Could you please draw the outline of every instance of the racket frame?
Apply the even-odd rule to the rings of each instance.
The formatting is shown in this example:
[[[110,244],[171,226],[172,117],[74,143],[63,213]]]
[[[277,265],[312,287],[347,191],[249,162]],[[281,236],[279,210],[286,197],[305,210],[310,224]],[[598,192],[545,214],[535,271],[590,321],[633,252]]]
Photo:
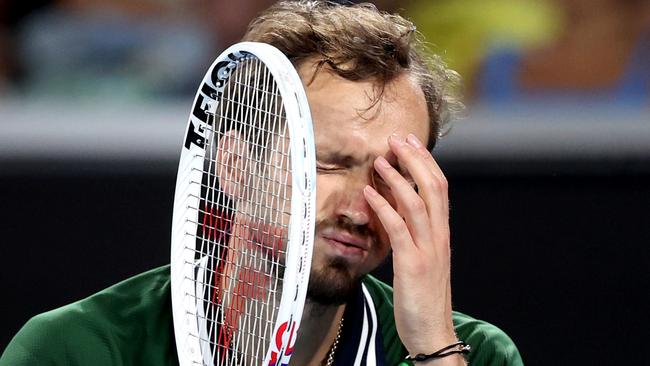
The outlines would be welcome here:
[[[305,300],[311,265],[313,247],[316,193],[316,171],[314,138],[309,106],[302,82],[293,65],[279,50],[267,44],[252,42],[241,42],[226,49],[210,66],[195,96],[186,131],[178,169],[173,212],[171,251],[171,287],[174,330],[180,366],[205,364],[198,335],[199,331],[196,316],[196,288],[194,280],[196,264],[194,250],[186,249],[195,247],[198,220],[205,149],[205,131],[209,126],[205,115],[215,113],[231,72],[243,61],[252,56],[264,63],[273,77],[282,97],[290,138],[290,158],[292,181],[291,208],[281,300],[272,335],[272,343],[268,345],[263,365],[281,365],[288,364],[297,336]]]

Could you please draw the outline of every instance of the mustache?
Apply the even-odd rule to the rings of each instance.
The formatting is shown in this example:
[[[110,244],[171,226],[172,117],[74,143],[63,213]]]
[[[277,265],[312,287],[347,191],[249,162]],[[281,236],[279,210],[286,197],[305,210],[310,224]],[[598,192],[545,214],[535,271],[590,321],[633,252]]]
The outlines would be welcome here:
[[[359,225],[355,224],[348,218],[344,216],[333,218],[330,217],[321,219],[316,218],[315,227],[315,231],[319,232],[326,228],[331,228],[342,231],[345,231],[351,234],[365,239],[366,238],[370,239],[370,244],[374,245],[378,240],[377,233],[367,225]]]

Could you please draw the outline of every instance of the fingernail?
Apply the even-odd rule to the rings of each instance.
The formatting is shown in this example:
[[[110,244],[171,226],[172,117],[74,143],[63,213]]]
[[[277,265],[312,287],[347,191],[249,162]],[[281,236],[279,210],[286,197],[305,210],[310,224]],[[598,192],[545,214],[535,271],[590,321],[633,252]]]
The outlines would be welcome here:
[[[365,193],[368,195],[373,197],[378,195],[378,194],[371,186],[367,185],[364,188]]]
[[[381,167],[384,168],[390,168],[391,166],[389,163],[384,157],[380,156],[376,159],[377,164]]]
[[[391,141],[399,145],[403,145],[404,143],[403,139],[398,135],[395,133],[393,133],[390,137],[390,141]]]
[[[412,146],[415,148],[421,148],[423,145],[417,137],[413,134],[409,134],[407,137],[406,141]]]

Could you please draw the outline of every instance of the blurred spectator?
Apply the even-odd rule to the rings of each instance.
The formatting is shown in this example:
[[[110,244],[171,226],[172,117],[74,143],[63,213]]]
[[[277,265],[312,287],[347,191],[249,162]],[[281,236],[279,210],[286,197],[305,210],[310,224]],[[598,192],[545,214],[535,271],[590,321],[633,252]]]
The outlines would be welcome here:
[[[8,21],[9,15],[8,3],[4,0],[0,0],[0,95],[6,89],[10,73],[11,64],[10,59],[10,41]]]
[[[472,82],[476,77],[476,73],[487,53],[492,47],[505,47],[519,49],[529,49],[553,38],[560,30],[559,13],[550,1],[540,0],[414,0],[406,5],[408,15],[417,25],[418,29],[430,44],[433,52],[441,54],[447,63],[462,75],[470,95],[472,90]]]
[[[238,41],[244,33],[250,20],[276,0],[139,0],[35,0],[28,5],[17,0],[0,0],[0,95],[7,80],[13,80],[14,91],[18,88],[23,95],[32,96],[88,98],[95,99],[105,97],[137,100],[165,96],[193,95],[198,82],[213,59],[226,47]],[[380,7],[387,9],[396,4],[391,0],[379,0]]]
[[[222,49],[238,40],[244,32],[249,21],[260,11],[268,6],[273,0],[232,1],[228,0],[143,0],[135,2],[128,0],[55,0],[43,7],[31,12],[27,11],[13,22],[5,21],[6,8],[15,7],[18,2],[0,1],[0,50],[3,56],[0,62],[0,94],[5,80],[16,79],[19,70],[23,77],[17,83],[22,94],[29,96],[101,98],[105,97],[135,100],[166,96],[193,95],[197,84],[209,65]],[[15,53],[14,62],[3,55]]]
[[[0,0],[0,95],[7,93],[11,86],[20,81],[21,71],[15,52],[16,25],[20,23],[26,15],[50,3],[51,0],[14,1],[6,0]]]
[[[564,25],[561,33],[550,42],[533,49],[526,49],[514,47],[495,47],[484,62],[482,72],[477,79],[478,98],[488,102],[508,102],[514,100],[542,96],[547,99],[579,99],[630,104],[647,104],[650,100],[650,1],[644,0],[555,0],[562,12]]]
[[[16,44],[20,62],[25,72],[24,91],[31,95],[90,97],[104,96],[132,98],[190,93],[214,54],[214,44],[205,24],[197,20],[197,12],[192,0],[162,1],[153,0],[133,2],[126,0],[60,0],[34,13],[22,23]]]

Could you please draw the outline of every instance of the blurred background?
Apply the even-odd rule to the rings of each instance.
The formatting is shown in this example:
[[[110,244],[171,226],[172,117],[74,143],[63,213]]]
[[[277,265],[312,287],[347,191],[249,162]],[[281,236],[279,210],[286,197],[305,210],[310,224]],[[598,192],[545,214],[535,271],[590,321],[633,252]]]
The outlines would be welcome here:
[[[648,338],[650,207],[650,0],[385,0],[376,3],[382,10],[397,11],[415,21],[431,48],[464,76],[468,110],[465,118],[457,122],[434,153],[449,178],[452,207],[454,306],[459,310],[501,326],[517,342],[526,364],[577,365],[647,364],[644,341]],[[0,351],[31,316],[81,298],[139,272],[167,263],[177,156],[196,85],[215,56],[244,33],[246,24],[273,1],[179,0],[0,0],[0,281],[3,310],[0,319]],[[377,274],[391,282],[387,266]]]

